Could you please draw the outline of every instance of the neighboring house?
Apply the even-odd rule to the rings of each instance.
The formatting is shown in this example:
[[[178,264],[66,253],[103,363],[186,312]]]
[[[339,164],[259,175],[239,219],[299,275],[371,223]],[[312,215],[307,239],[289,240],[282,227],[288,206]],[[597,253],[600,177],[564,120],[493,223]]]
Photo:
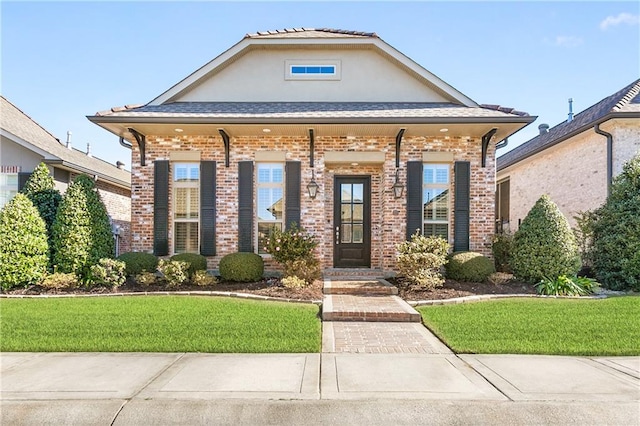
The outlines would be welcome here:
[[[126,170],[94,157],[88,152],[83,152],[72,148],[69,134],[66,146],[5,98],[0,96],[0,208],[5,204],[23,187],[33,170],[39,163],[44,162],[48,167],[58,190],[64,194],[69,183],[79,174],[86,174],[96,179],[96,185],[112,221],[118,252],[130,251],[131,174]]]
[[[272,228],[284,228],[295,222],[319,238],[318,254],[324,267],[357,267],[391,270],[395,267],[396,245],[418,230],[447,238],[457,250],[475,250],[489,255],[493,228],[496,144],[536,119],[526,114],[492,105],[482,107],[380,39],[377,34],[327,29],[292,29],[251,34],[144,106],[127,106],[98,113],[88,119],[122,138],[121,143],[132,147],[133,249],[165,255],[182,252],[199,252],[208,257],[213,268],[223,255],[239,251],[264,254],[264,242]],[[268,267],[274,266],[268,256],[264,256]]]
[[[605,201],[613,178],[621,172],[624,164],[640,152],[640,79],[576,115],[550,129],[545,123],[539,126],[540,134],[497,159],[497,170],[496,221],[498,228],[507,227],[513,232],[541,195],[548,194],[573,226],[575,222],[574,217],[578,212],[592,210],[602,205]]]

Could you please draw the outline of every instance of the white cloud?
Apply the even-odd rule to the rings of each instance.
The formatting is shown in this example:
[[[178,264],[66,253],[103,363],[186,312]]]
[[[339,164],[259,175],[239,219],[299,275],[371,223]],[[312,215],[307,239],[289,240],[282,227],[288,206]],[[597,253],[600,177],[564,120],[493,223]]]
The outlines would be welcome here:
[[[555,45],[563,47],[571,48],[579,46],[583,43],[583,39],[575,36],[556,36],[555,43]]]
[[[606,30],[610,27],[617,26],[623,24],[632,25],[636,25],[640,24],[640,15],[635,15],[628,13],[624,12],[614,16],[609,16],[602,21],[599,26],[602,31]]]

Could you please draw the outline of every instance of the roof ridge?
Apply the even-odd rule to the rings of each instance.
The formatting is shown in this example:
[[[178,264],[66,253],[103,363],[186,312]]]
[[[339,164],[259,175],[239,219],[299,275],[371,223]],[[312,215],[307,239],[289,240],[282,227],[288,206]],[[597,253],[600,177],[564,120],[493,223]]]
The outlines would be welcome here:
[[[314,31],[331,33],[336,34],[351,35],[355,36],[372,37],[379,37],[375,32],[369,32],[349,30],[325,28],[318,28],[299,27],[295,28],[289,28],[272,30],[262,31],[258,31],[254,33],[247,33],[244,38],[252,38],[264,36],[268,36],[280,34],[286,34],[306,32]]]
[[[4,96],[0,94],[0,97],[6,101],[9,104],[32,122],[39,127],[49,135],[61,145],[64,146],[60,140],[59,138],[58,138],[41,125],[29,115],[10,101]]]
[[[622,97],[616,104],[612,109],[612,111],[617,111],[627,104],[636,96],[640,93],[640,79],[639,79],[632,83],[620,91],[623,92],[626,90],[626,93]]]

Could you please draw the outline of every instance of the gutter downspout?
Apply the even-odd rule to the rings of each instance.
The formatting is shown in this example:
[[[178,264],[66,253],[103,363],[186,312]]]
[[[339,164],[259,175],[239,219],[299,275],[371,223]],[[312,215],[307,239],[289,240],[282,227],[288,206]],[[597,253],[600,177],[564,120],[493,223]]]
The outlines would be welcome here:
[[[607,196],[609,196],[611,192],[611,187],[613,175],[613,136],[609,133],[600,129],[600,125],[599,123],[595,125],[594,130],[597,134],[607,137]]]

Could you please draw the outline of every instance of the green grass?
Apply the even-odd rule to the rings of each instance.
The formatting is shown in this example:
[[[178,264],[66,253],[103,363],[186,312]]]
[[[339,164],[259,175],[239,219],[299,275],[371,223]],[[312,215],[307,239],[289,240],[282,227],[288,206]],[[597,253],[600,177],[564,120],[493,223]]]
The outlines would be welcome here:
[[[548,299],[512,299],[454,305],[430,306],[419,307],[424,323],[457,353],[588,355],[640,355],[640,297],[629,296],[594,300]]]
[[[129,297],[43,299],[0,299],[0,351],[75,352],[198,352],[221,353],[288,353],[319,352],[321,339],[321,323],[318,317],[319,306],[311,305],[207,297],[137,296]]]

